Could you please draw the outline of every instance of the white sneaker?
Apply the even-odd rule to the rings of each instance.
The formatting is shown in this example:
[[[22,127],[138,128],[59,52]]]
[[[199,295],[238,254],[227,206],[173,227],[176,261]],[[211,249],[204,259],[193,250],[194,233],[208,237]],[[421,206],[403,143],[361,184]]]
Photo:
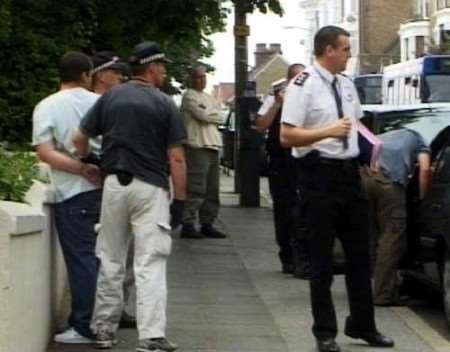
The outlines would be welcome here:
[[[82,336],[71,327],[62,333],[58,334],[54,336],[54,341],[56,342],[70,344],[86,344],[95,342],[92,339]]]

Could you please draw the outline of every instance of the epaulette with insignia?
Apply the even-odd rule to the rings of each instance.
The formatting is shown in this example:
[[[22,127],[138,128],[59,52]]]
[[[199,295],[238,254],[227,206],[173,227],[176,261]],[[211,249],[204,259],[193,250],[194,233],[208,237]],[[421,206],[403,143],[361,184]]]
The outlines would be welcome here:
[[[294,84],[299,86],[303,86],[306,80],[309,78],[310,74],[307,72],[302,72],[297,77],[294,82]]]

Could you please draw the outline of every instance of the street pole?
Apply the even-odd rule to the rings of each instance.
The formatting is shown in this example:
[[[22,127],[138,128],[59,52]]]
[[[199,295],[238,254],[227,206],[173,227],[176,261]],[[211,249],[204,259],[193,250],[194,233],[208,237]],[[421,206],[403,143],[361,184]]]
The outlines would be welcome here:
[[[244,96],[245,85],[248,79],[247,66],[248,57],[247,50],[247,37],[249,34],[249,28],[246,23],[246,11],[241,0],[235,1],[235,24],[234,28],[235,44],[235,114],[236,120],[235,127],[234,150],[234,166],[235,170],[234,183],[234,191],[239,194],[241,190],[241,183],[242,167],[240,159],[240,155],[242,134],[242,120],[239,107],[240,98]]]

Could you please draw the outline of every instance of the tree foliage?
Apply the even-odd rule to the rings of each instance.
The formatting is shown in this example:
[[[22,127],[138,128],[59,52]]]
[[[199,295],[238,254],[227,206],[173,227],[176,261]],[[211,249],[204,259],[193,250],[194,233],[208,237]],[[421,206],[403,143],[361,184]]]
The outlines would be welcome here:
[[[230,3],[238,1],[244,4],[247,11],[251,12],[257,9],[264,13],[270,10],[280,14],[282,10],[278,0],[137,0],[130,2],[119,0],[0,0],[0,140],[23,144],[29,142],[31,133],[31,116],[34,105],[44,97],[57,90],[58,84],[56,64],[60,56],[68,50],[81,50],[89,54],[99,50],[114,50],[124,58],[128,57],[133,46],[144,40],[154,40],[159,42],[168,54],[177,64],[170,68],[170,74],[181,83],[186,73],[186,66],[211,55],[214,47],[207,36],[224,29]]]

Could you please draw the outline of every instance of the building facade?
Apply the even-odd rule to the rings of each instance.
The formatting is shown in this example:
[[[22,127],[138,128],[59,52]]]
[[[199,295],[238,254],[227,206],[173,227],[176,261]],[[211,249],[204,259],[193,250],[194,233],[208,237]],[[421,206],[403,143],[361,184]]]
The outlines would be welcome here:
[[[282,55],[282,51],[281,44],[277,43],[257,43],[254,51],[255,65],[248,73],[248,81],[253,81],[256,85],[256,94],[258,98],[263,98],[269,91],[273,82],[277,81],[285,77],[290,64]],[[233,104],[235,93],[235,87],[234,83],[221,82],[214,87],[213,95],[218,99],[222,106]]]
[[[249,81],[254,81],[256,84],[256,93],[258,97],[264,97],[269,92],[272,83],[285,77],[289,64],[282,54],[281,44],[275,43],[268,44],[263,43],[256,44],[256,49],[254,53],[255,57],[255,66],[249,73]]]
[[[449,53],[450,39],[450,0],[414,0],[412,5],[413,9],[413,16],[404,23],[401,24],[398,32],[401,43],[401,60],[405,61],[420,57],[427,54]]]
[[[313,35],[321,27],[327,25],[336,25],[345,29],[351,34],[352,58],[347,65],[347,73],[351,75],[380,72],[383,66],[400,61],[400,41],[397,33],[399,25],[412,17],[412,0],[303,0],[299,3],[305,14],[305,24],[308,29],[309,39],[305,41],[306,50],[311,57],[313,52]]]

